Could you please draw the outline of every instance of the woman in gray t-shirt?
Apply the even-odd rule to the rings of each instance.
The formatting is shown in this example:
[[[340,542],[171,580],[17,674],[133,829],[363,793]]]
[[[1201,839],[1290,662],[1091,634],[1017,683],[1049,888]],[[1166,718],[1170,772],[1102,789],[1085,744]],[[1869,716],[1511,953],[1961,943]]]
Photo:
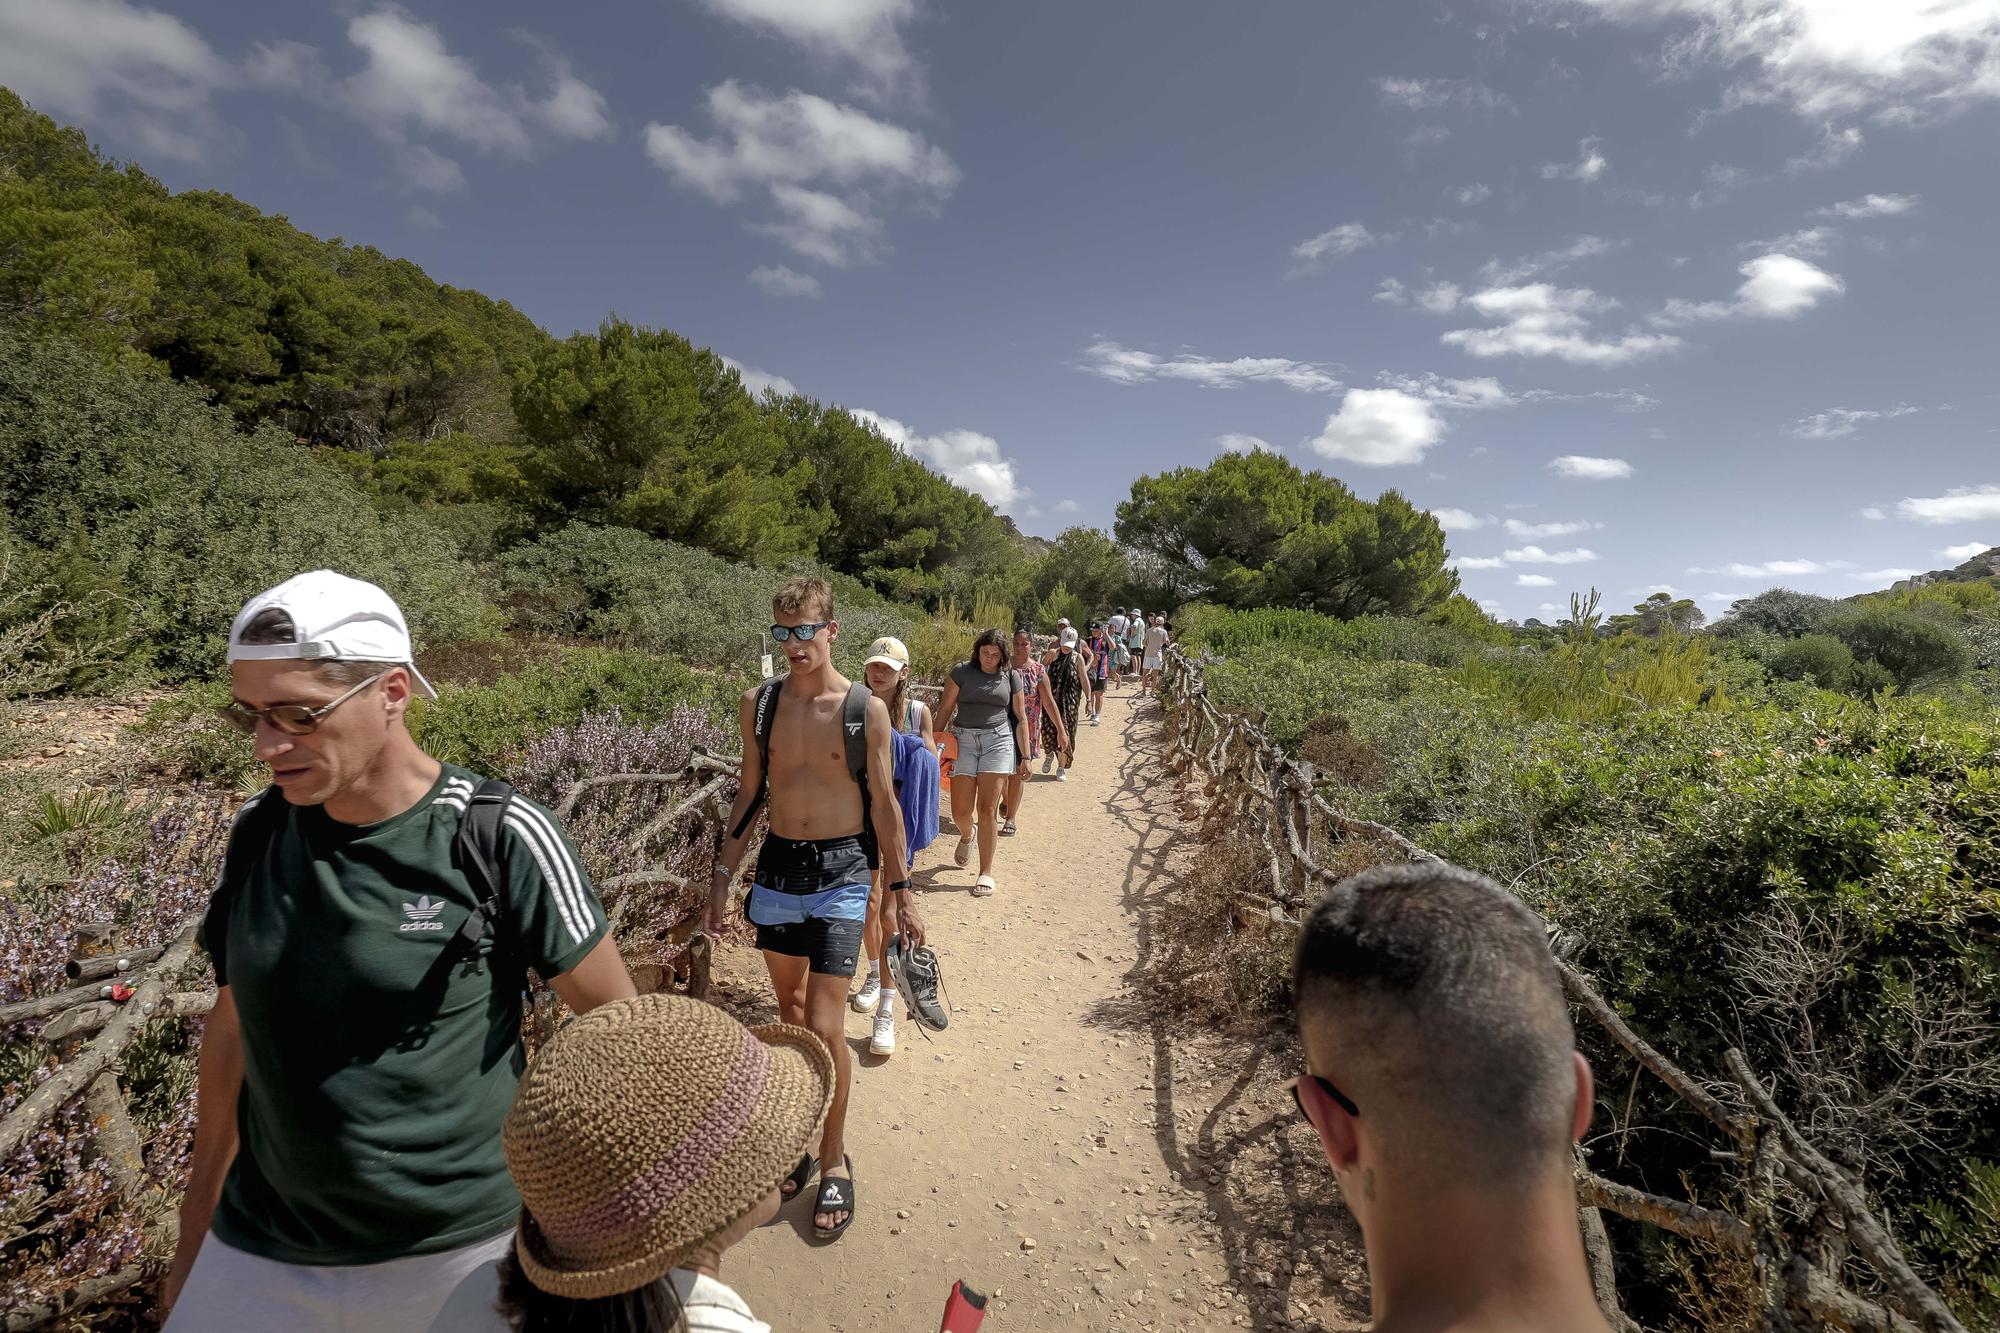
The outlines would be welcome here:
[[[972,893],[987,897],[995,890],[992,869],[997,842],[997,809],[1009,776],[1026,777],[1028,767],[1024,697],[1020,679],[1006,664],[1005,640],[999,629],[987,629],[978,636],[970,659],[954,667],[946,680],[937,714],[939,727],[949,729],[956,745],[950,795],[953,820],[961,835],[953,859],[960,868],[967,866],[976,827],[980,869]]]

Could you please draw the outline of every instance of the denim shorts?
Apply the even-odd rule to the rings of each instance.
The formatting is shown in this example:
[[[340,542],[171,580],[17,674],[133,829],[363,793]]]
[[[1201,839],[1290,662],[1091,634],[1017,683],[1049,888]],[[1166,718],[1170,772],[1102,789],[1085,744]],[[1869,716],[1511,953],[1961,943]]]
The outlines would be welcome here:
[[[987,774],[1013,775],[1018,765],[1012,726],[972,729],[952,728],[958,744],[953,770],[953,777]]]

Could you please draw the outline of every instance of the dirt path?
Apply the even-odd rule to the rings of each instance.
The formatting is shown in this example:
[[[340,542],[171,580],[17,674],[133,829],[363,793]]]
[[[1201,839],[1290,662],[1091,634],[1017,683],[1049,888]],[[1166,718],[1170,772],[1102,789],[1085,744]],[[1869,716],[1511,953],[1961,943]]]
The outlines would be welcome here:
[[[951,866],[952,829],[918,859],[919,902],[954,1005],[952,1028],[929,1041],[903,1021],[893,1058],[867,1055],[867,1019],[850,1013],[847,1033],[858,1070],[847,1126],[861,1208],[850,1232],[830,1247],[810,1243],[810,1200],[799,1200],[728,1256],[723,1275],[781,1333],[934,1330],[955,1277],[994,1295],[985,1329],[1348,1329],[1366,1305],[1352,1243],[1323,1165],[1300,1158],[1265,1050],[1219,1041],[1176,1047],[1139,984],[1152,947],[1150,900],[1165,890],[1188,843],[1152,743],[1156,709],[1119,688],[1107,699],[1102,727],[1083,729],[1068,781],[1033,776],[1016,837],[1002,839],[992,899],[967,894],[974,872]],[[719,998],[750,1020],[771,1015],[760,958],[734,946],[721,956]],[[1302,1229],[1285,1213],[1297,1205],[1338,1220]]]

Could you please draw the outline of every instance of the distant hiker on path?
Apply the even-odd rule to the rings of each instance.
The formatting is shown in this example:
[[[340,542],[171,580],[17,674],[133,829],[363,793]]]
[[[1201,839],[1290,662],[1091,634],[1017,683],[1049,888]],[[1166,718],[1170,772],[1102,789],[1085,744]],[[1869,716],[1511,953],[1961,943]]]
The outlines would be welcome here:
[[[1125,612],[1115,609],[1105,623],[1106,635],[1114,650],[1110,664],[1110,677],[1115,680],[1123,679],[1127,655],[1126,643],[1129,619]]]
[[[230,629],[231,720],[252,737],[273,785],[244,805],[232,828],[223,873],[199,929],[219,984],[200,1049],[194,1150],[174,1258],[159,1299],[173,1333],[314,1333],[353,1329],[422,1333],[458,1281],[506,1251],[520,1203],[502,1157],[500,1132],[523,1062],[520,999],[530,967],[578,1014],[635,993],[578,854],[547,809],[421,751],[406,726],[412,695],[436,696],[414,665],[404,616],[381,588],[325,570],[300,575],[250,600]]]
[[[1092,726],[1100,726],[1102,704],[1111,672],[1113,647],[1110,637],[1101,624],[1094,622],[1089,627],[1088,639],[1090,700],[1089,719]]]
[[[1126,642],[1129,655],[1129,664],[1132,675],[1143,688],[1143,656],[1148,626],[1147,620],[1142,610],[1135,607],[1129,612]]]
[[[1170,639],[1163,615],[1155,614],[1144,631],[1144,648],[1142,689],[1158,692],[1160,676],[1164,665],[1164,651]]]
[[[505,1157],[524,1201],[519,1228],[504,1259],[467,1277],[452,1294],[431,1333],[771,1333],[719,1274],[724,1253],[779,1212],[779,1184],[818,1132],[836,1088],[831,1055],[814,1033],[778,1024],[748,1030],[719,1008],[679,995],[653,994],[607,1005],[557,1031],[529,1068],[504,1126]]]
[[[996,813],[1010,776],[1025,780],[1028,774],[1028,740],[1023,686],[1018,673],[1008,668],[1006,641],[998,628],[988,628],[977,636],[970,659],[954,667],[946,680],[938,712],[939,726],[950,729],[958,746],[952,777],[951,798],[952,816],[960,834],[953,860],[961,869],[968,864],[976,831],[980,871],[972,890],[973,896],[990,896],[996,888],[992,871],[997,842]]]
[[[1075,730],[1078,720],[1080,704],[1086,690],[1087,654],[1079,645],[1077,631],[1067,627],[1060,634],[1057,645],[1045,656],[1044,686],[1054,694],[1054,705],[1044,717],[1044,740],[1057,760],[1057,781],[1066,781],[1068,768],[1074,763]]]
[[[790,673],[747,691],[739,706],[744,760],[729,833],[714,867],[706,928],[718,935],[727,918],[730,893],[759,807],[768,799],[770,824],[745,904],[785,1022],[815,1032],[832,1053],[837,1086],[821,1137],[819,1159],[804,1155],[784,1184],[785,1199],[799,1193],[818,1166],[821,1180],[814,1215],[815,1236],[826,1241],[840,1236],[852,1222],[856,1196],[852,1164],[843,1144],[852,1065],[843,1027],[849,984],[858,963],[874,869],[888,875],[880,910],[882,931],[922,944],[923,926],[910,897],[904,824],[894,785],[893,727],[887,706],[862,684],[848,681],[832,666],[832,644],[838,633],[832,590],[820,577],[802,576],[787,581],[774,595],[771,635],[787,657]]]
[[[1046,753],[1042,772],[1049,772],[1050,762],[1059,747],[1047,739],[1054,734],[1046,720],[1056,712],[1057,701],[1050,687],[1044,662],[1033,657],[1033,637],[1027,629],[1020,629],[1013,635],[1010,665],[1021,682],[1030,759]],[[1002,836],[1018,833],[1017,822],[1027,784],[1027,767],[1008,777],[999,811]]]
[[[1570,1150],[1588,1126],[1593,1100],[1592,1071],[1575,1046],[1573,1029],[1543,924],[1525,905],[1485,877],[1440,864],[1398,864],[1366,870],[1335,887],[1302,927],[1295,954],[1293,992],[1307,1072],[1293,1081],[1294,1098],[1316,1132],[1364,1238],[1376,1333],[1533,1329],[1561,1333],[1604,1333],[1580,1233]]]

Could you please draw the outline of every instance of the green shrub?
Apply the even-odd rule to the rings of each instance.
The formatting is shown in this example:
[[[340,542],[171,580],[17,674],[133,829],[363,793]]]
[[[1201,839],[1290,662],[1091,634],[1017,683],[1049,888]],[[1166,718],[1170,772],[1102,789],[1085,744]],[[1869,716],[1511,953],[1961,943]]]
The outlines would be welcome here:
[[[229,623],[246,598],[301,571],[326,566],[381,584],[402,606],[420,643],[482,637],[497,629],[473,569],[458,558],[446,536],[416,515],[384,516],[334,467],[272,426],[241,434],[228,414],[208,405],[198,389],[107,369],[86,351],[64,342],[31,344],[0,333],[0,495],[19,539],[45,552],[61,551],[67,578],[82,586],[117,589],[126,600],[139,655],[172,681],[213,674]]]
[[[752,681],[750,673],[718,674],[696,670],[674,660],[638,651],[575,647],[488,685],[441,689],[440,700],[418,702],[411,726],[418,743],[432,756],[496,776],[508,777],[526,745],[554,728],[574,725],[586,715],[617,710],[627,722],[645,724],[663,720],[683,705],[699,708],[733,732],[738,699]]]
[[[1285,645],[1297,650],[1373,660],[1403,660],[1434,666],[1451,666],[1482,656],[1490,647],[1484,636],[1456,623],[1438,623],[1399,617],[1369,616],[1345,620],[1305,610],[1271,609],[1232,611],[1201,605],[1183,610],[1178,626],[1180,641],[1189,648],[1228,657],[1262,645]]]
[[[1862,608],[1843,612],[1827,619],[1825,631],[1845,644],[1857,659],[1871,659],[1887,670],[1904,691],[1944,684],[1966,674],[1972,663],[1971,651],[1953,629],[1911,612],[1885,608]]]
[[[256,760],[252,741],[218,714],[231,700],[230,687],[219,679],[196,682],[150,705],[134,731],[150,765],[171,784],[208,783],[239,790],[253,789],[268,780],[268,769]]]

